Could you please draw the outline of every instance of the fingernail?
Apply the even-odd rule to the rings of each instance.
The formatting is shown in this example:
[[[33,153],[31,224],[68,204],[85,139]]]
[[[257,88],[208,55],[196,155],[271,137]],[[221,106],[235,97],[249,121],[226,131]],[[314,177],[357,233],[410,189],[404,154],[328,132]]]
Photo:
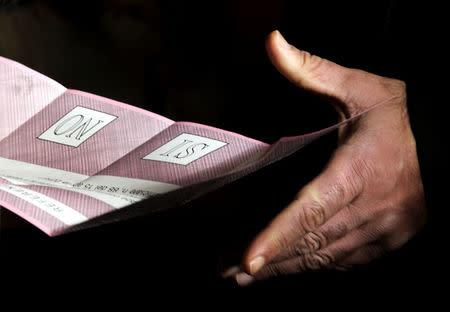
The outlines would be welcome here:
[[[235,275],[235,279],[238,285],[241,286],[247,286],[253,283],[255,279],[254,277],[244,272],[242,272]]]
[[[228,278],[234,276],[240,272],[241,271],[239,266],[236,265],[229,268],[222,272],[221,275],[224,278]]]
[[[264,257],[260,256],[257,257],[251,261],[250,262],[249,266],[250,268],[250,273],[253,275],[257,272],[264,266],[265,262],[265,261]]]
[[[290,47],[290,45],[284,38],[278,30],[276,30],[277,34],[277,38],[279,46],[285,49],[289,49]]]

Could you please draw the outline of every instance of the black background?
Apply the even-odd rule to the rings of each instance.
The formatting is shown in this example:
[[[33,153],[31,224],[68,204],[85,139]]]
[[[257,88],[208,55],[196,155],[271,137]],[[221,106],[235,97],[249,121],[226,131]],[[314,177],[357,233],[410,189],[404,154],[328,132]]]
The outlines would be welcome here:
[[[406,81],[411,121],[417,142],[422,174],[431,218],[425,228],[401,249],[390,253],[368,265],[346,272],[318,272],[278,278],[242,289],[217,275],[218,265],[223,257],[237,247],[241,248],[291,200],[298,190],[320,172],[336,145],[336,134],[324,137],[284,160],[186,205],[154,215],[51,238],[2,209],[1,254],[1,283],[10,293],[26,297],[30,292],[41,294],[33,303],[51,307],[53,298],[61,299],[66,305],[92,298],[100,305],[139,304],[148,309],[163,298],[165,305],[193,303],[206,306],[213,310],[227,304],[236,307],[246,300],[251,306],[272,301],[279,304],[293,303],[297,310],[305,307],[334,308],[399,304],[404,307],[424,303],[429,306],[440,299],[442,288],[435,283],[445,279],[446,270],[444,221],[448,204],[443,200],[444,188],[449,183],[443,178],[448,168],[448,140],[443,131],[446,101],[446,56],[443,50],[448,26],[440,8],[431,3],[390,1],[362,2],[244,1],[6,1],[0,8],[0,55],[16,60],[53,78],[69,88],[91,92],[145,108],[173,119],[199,122],[236,132],[270,143],[282,136],[302,134],[333,124],[337,118],[330,104],[293,86],[274,69],[265,54],[264,38],[271,31],[278,28],[288,41],[298,47],[341,64]]]

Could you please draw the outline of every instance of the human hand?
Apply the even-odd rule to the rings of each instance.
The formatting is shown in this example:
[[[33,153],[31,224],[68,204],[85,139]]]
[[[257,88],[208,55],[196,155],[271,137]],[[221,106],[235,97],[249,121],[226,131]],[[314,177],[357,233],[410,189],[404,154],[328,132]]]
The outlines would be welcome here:
[[[386,99],[391,100],[339,129],[339,145],[322,173],[300,190],[293,202],[286,207],[253,241],[245,254],[241,271],[233,273],[237,282],[242,285],[276,276],[320,269],[347,269],[355,265],[366,263],[388,251],[398,248],[404,244],[425,224],[426,210],[414,138],[409,122],[407,110],[405,84],[398,80],[382,77],[360,70],[345,68],[329,61],[297,49],[286,42],[278,31],[273,31],[267,39],[267,51],[274,66],[288,79],[300,87],[332,99],[341,118],[350,117]]]

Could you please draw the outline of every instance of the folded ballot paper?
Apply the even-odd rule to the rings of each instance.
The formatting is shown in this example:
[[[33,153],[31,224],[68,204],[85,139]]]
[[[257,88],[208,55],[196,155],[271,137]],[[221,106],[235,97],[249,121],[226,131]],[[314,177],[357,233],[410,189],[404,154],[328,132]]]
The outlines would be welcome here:
[[[238,134],[204,125],[188,122],[176,122],[148,111],[99,96],[80,91],[67,89],[53,80],[16,62],[0,57],[0,205],[20,216],[51,236],[119,220],[179,205],[261,168],[294,152],[318,137],[331,131],[349,120],[314,133],[293,137],[285,137],[270,145]]]

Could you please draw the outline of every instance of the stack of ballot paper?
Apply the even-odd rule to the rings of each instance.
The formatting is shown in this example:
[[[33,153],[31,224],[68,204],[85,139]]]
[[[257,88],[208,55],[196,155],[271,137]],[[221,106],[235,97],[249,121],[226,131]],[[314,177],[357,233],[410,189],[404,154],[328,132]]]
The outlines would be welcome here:
[[[294,152],[318,137],[335,129],[350,119],[328,128],[306,135],[282,138],[271,145],[234,133],[203,125],[189,122],[176,122],[148,111],[109,99],[80,91],[70,90],[49,78],[16,62],[0,57],[0,205],[19,215],[51,236],[175,206],[239,178]]]

